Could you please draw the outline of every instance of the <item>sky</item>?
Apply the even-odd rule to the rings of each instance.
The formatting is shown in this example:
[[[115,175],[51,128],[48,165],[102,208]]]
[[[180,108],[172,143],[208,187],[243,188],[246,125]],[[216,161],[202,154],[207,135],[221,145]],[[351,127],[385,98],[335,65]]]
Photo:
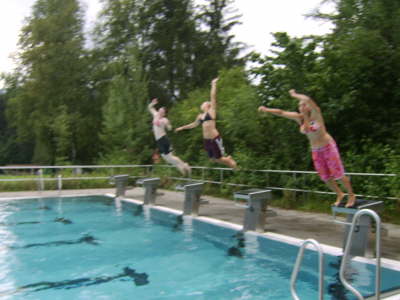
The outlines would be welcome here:
[[[267,54],[270,49],[270,45],[273,41],[271,33],[280,31],[287,32],[292,36],[302,36],[310,34],[324,34],[330,31],[332,25],[323,22],[314,20],[310,18],[306,18],[305,14],[309,13],[319,6],[321,0],[235,0],[234,6],[242,16],[240,20],[243,23],[234,27],[232,33],[236,35],[236,41],[243,42],[250,46],[248,51],[254,50],[262,54]],[[17,47],[18,37],[25,18],[30,15],[32,6],[36,0],[16,0],[8,1],[2,0],[0,3],[0,27],[2,32],[1,36],[0,59],[0,73],[5,72],[12,72],[15,67],[12,57],[17,51]],[[86,12],[86,25],[85,30],[89,31],[92,26],[101,7],[100,0],[80,0],[85,8]],[[333,8],[326,4],[323,11],[331,11]],[[195,3],[201,4],[205,0],[195,0]],[[0,81],[0,88],[2,84]]]

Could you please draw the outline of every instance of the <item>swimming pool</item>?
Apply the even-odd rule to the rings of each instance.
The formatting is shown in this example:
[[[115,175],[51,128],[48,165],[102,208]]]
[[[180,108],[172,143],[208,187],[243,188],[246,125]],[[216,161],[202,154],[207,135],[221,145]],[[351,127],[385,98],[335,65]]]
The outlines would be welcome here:
[[[128,202],[122,202],[117,206],[112,198],[101,196],[84,197],[47,198],[0,202],[0,299],[63,299],[255,299],[290,300],[289,280],[298,251],[298,247],[252,234],[243,235],[231,228],[216,226],[195,218],[182,218],[173,211],[144,207]],[[314,251],[307,251],[298,277],[297,290],[301,299],[317,299],[317,256]],[[325,299],[350,300],[355,298],[346,291],[339,281],[339,257],[325,255]],[[352,282],[366,296],[373,294],[374,286],[374,266],[358,262],[353,262]],[[384,268],[382,274],[382,290],[387,291],[400,288],[400,272]]]

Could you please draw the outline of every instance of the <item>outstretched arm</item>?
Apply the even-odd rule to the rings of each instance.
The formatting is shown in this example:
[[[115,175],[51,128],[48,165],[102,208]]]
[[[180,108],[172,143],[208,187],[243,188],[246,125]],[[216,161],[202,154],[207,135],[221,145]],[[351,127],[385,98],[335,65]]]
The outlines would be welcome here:
[[[153,116],[154,118],[157,114],[157,110],[153,107],[158,103],[158,99],[156,98],[154,98],[148,106],[149,113],[150,112]]]
[[[210,98],[211,104],[211,108],[215,110],[216,110],[217,102],[217,82],[219,78],[216,78],[212,80],[211,85]]]
[[[289,119],[294,120],[299,123],[300,123],[302,117],[300,113],[295,112],[291,112],[285,111],[281,109],[272,108],[268,108],[264,106],[260,106],[258,109],[258,111],[263,112],[270,113],[277,116],[284,117]]]
[[[319,106],[316,103],[313,99],[306,95],[302,94],[296,92],[296,90],[292,89],[290,91],[289,89],[289,94],[294,98],[299,99],[297,100],[302,101],[308,104],[311,108],[311,109],[316,110],[319,112],[320,110]]]
[[[187,129],[191,129],[197,127],[200,123],[199,118],[200,120],[200,115],[198,115],[195,121],[186,125],[179,127],[175,129],[175,132],[179,132],[179,131]]]

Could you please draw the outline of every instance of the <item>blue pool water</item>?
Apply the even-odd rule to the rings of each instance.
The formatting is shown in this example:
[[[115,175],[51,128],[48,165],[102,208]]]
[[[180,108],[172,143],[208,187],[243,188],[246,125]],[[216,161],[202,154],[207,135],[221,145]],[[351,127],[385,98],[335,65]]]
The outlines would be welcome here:
[[[123,203],[121,208],[116,208],[112,199],[105,197],[52,198],[0,202],[0,299],[38,299],[42,300],[99,299],[252,299],[291,300],[289,285],[290,277],[298,251],[297,247],[251,235],[242,236],[232,229],[216,226],[190,218],[183,220],[179,216],[154,209],[148,210],[131,203]],[[301,299],[317,299],[317,256],[312,250],[306,252],[296,288]],[[345,290],[338,280],[339,259],[326,254],[325,299],[339,300],[356,299]],[[352,283],[366,296],[374,293],[374,268],[365,264],[353,263]],[[382,273],[382,287],[386,292],[400,287],[400,273],[385,268]]]

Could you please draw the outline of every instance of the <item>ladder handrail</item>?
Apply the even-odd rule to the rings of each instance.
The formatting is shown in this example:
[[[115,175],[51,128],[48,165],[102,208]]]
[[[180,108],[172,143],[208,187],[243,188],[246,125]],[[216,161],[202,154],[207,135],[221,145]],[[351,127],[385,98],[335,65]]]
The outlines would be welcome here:
[[[300,248],[291,277],[290,285],[292,297],[296,300],[300,300],[296,292],[295,284],[297,279],[297,277],[303,257],[305,249],[308,244],[312,244],[316,249],[319,255],[319,300],[323,300],[324,286],[324,263],[323,250],[320,244],[316,240],[312,239],[306,239],[302,244]]]
[[[381,274],[381,220],[378,214],[374,211],[370,209],[361,209],[354,215],[353,220],[348,236],[340,268],[340,279],[343,285],[355,295],[360,300],[364,300],[364,298],[354,287],[349,284],[345,278],[345,269],[349,256],[355,226],[359,217],[363,215],[369,215],[375,220],[376,226],[376,270],[375,287],[375,291],[376,299],[379,300],[380,298]]]

